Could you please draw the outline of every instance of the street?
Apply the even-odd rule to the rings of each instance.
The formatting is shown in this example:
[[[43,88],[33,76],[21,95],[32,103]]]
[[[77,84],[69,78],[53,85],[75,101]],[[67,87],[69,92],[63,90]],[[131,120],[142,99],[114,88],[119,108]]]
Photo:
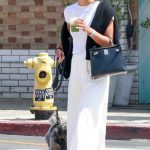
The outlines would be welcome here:
[[[48,149],[46,144],[45,141],[44,137],[32,136],[27,136],[9,135],[4,135],[0,134],[0,150],[46,150]],[[135,140],[107,140],[106,143],[107,149],[105,150],[149,150],[150,148],[150,140],[137,140],[133,139]]]
[[[22,149],[27,150],[31,149],[38,150],[46,150],[48,149],[44,137],[38,136],[27,136],[11,135],[4,135],[0,134],[0,150],[18,150]]]

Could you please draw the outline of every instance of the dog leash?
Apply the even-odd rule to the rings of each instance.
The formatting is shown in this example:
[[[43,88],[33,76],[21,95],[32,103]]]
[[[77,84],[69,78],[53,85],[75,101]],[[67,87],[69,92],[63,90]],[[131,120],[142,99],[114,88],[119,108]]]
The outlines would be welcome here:
[[[56,74],[54,79],[53,82],[52,86],[55,94],[55,99],[57,108],[55,112],[56,112],[56,125],[58,125],[62,122],[61,121],[59,117],[57,101],[58,101],[57,95],[57,91],[58,91],[62,84],[62,82],[64,78],[63,78],[65,66],[65,60],[64,60],[60,63],[58,63],[57,59],[56,61],[56,56],[55,58],[56,63],[55,74]]]
[[[65,60],[63,60],[60,64],[57,60],[56,63],[56,70],[55,68],[56,72],[55,70],[56,73],[55,78],[54,78],[52,86],[54,91],[57,92],[61,86],[63,79],[64,72],[65,66]],[[56,58],[55,59],[56,61]]]

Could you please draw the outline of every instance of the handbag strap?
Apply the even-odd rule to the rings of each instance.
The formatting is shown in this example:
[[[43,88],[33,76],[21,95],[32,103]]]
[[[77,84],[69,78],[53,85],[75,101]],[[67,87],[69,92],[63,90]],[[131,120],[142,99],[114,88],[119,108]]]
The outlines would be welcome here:
[[[114,46],[114,44],[112,40],[109,36],[105,36],[108,38],[111,45],[112,46]]]

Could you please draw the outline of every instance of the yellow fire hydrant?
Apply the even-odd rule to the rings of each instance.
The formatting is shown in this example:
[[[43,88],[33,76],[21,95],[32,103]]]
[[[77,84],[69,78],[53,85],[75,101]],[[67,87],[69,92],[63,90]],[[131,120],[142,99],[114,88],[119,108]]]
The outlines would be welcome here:
[[[27,59],[29,60],[24,61],[25,66],[29,68],[31,68],[35,70],[35,80],[34,85],[33,102],[34,106],[30,108],[30,112],[33,113],[35,113],[35,119],[48,119],[53,111],[57,109],[57,107],[53,106],[54,104],[54,93],[52,87],[53,78],[52,77],[52,67],[55,67],[55,63],[52,58],[48,56],[48,53],[40,53],[38,56],[38,57]]]

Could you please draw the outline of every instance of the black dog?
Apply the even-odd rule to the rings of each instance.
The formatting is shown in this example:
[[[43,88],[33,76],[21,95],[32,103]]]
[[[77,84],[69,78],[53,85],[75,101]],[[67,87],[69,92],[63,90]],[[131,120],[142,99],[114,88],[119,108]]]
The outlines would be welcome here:
[[[66,122],[64,122],[62,123],[59,118],[59,121],[56,114],[54,116],[53,114],[50,118],[50,127],[45,137],[47,143],[49,148],[49,150],[67,150],[67,126]]]

